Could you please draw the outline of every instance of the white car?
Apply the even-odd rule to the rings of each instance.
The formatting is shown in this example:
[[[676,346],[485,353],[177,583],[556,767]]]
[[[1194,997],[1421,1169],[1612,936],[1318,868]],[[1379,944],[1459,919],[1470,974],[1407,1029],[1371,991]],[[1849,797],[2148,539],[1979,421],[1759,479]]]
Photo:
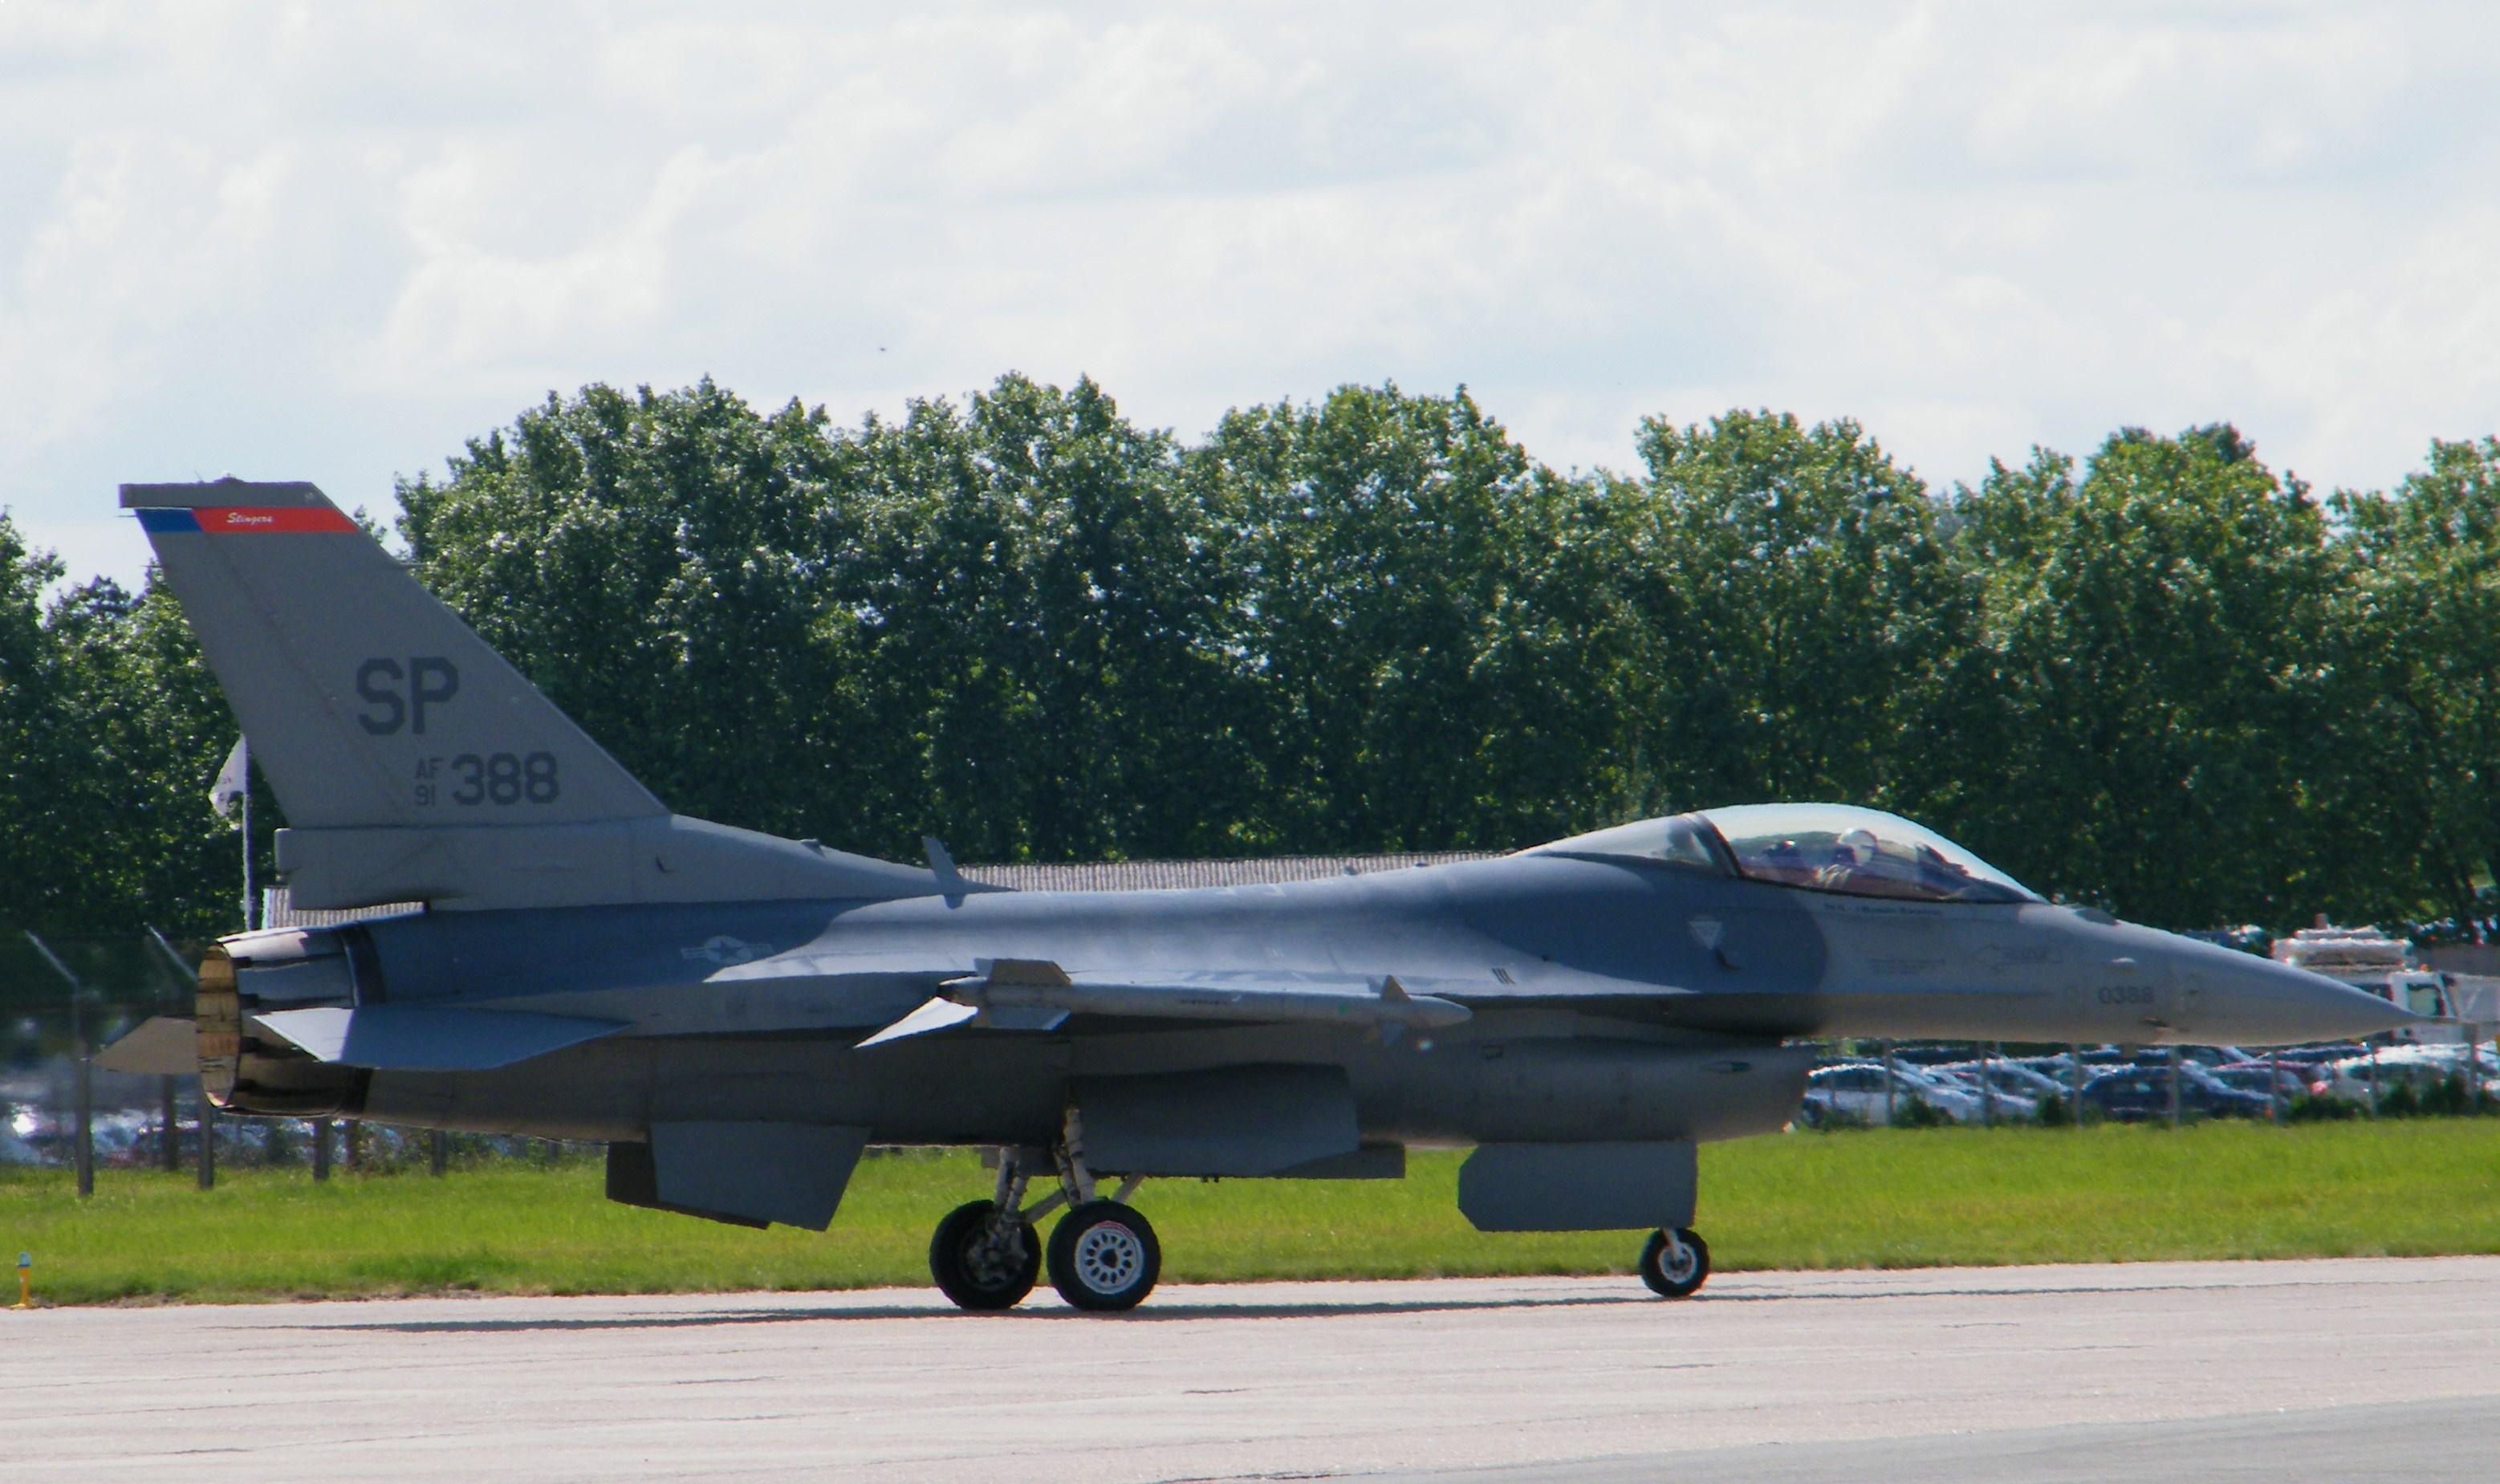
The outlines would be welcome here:
[[[1825,1107],[1845,1117],[1872,1125],[1889,1124],[1895,1107],[1905,1107],[1914,1098],[1959,1123],[1982,1122],[1988,1114],[1979,1092],[1916,1068],[1895,1065],[1891,1097],[1888,1099],[1884,1067],[1878,1062],[1839,1064],[1819,1069],[1808,1075],[1808,1090]],[[2036,1102],[2001,1093],[1996,1096],[1996,1118],[2023,1119],[2037,1115]]]
[[[2048,1073],[2010,1060],[1963,1062],[1933,1070],[1956,1074],[1975,1084],[1993,1085],[2001,1100],[2009,1095],[2023,1100],[2035,1109],[2038,1103],[2050,1098],[2065,1098],[2069,1092],[2068,1086]]]
[[[2415,1044],[2382,1048],[2375,1056],[2349,1057],[2320,1068],[2328,1095],[2356,1101],[2370,1099],[2374,1090],[2381,1095],[2401,1083],[2411,1084],[2418,1092],[2465,1071],[2465,1048],[2454,1044]],[[2500,1065],[2490,1050],[2478,1047],[2474,1056],[2484,1089],[2500,1092]]]

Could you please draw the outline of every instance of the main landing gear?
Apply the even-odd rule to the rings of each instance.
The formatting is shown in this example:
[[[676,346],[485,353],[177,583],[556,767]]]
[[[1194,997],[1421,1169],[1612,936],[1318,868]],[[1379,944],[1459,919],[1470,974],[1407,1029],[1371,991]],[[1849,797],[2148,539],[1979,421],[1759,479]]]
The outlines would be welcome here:
[[[1647,1286],[1663,1299],[1689,1298],[1702,1286],[1710,1272],[1708,1248],[1698,1234],[1687,1228],[1655,1232],[1644,1246],[1639,1262],[1640,1275]]]
[[[1064,1140],[1049,1152],[1060,1189],[1032,1205],[1023,1204],[1036,1150],[1003,1148],[993,1198],[961,1205],[938,1224],[930,1247],[930,1269],[939,1290],[961,1308],[977,1311],[1006,1310],[1026,1299],[1045,1266],[1054,1290],[1071,1306],[1099,1313],[1132,1309],[1149,1294],[1160,1276],[1160,1243],[1147,1218],[1126,1204],[1142,1179],[1131,1175],[1107,1198],[1098,1195],[1094,1176],[1083,1162],[1080,1122],[1071,1108]],[[1064,1205],[1069,1207],[1044,1244],[1037,1238],[1036,1221]]]

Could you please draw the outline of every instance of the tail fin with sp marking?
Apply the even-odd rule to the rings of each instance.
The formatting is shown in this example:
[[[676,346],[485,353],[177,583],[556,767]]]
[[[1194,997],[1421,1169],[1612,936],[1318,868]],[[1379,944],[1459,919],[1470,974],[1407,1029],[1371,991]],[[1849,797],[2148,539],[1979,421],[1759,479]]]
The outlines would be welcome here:
[[[929,873],[672,815],[667,808],[311,483],[211,482],[121,485],[121,506],[134,511],[288,821],[278,855],[298,906],[315,908],[417,899],[463,907],[548,906],[614,902],[908,896],[937,890]]]

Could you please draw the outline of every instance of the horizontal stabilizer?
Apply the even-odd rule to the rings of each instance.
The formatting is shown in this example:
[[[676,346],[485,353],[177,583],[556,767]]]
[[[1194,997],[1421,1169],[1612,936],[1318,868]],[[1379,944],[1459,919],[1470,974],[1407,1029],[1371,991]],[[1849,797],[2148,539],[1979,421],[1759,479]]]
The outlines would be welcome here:
[[[96,1059],[96,1066],[108,1072],[138,1074],[185,1075],[199,1071],[196,1023],[192,1018],[161,1015],[149,1018],[106,1048]]]
[[[324,1062],[381,1070],[447,1072],[482,1071],[510,1065],[622,1030],[624,1022],[516,1011],[380,1005],[352,1007],[317,1007],[261,1013],[253,1022]]]

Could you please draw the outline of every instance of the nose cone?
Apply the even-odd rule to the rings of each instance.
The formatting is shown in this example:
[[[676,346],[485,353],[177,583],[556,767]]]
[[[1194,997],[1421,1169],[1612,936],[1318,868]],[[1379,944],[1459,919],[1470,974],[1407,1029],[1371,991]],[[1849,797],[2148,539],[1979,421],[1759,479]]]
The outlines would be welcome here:
[[[2188,990],[2181,1007],[2186,1031],[2204,1042],[2265,1045],[2358,1039],[2420,1021],[2419,1016],[2378,996],[2297,968],[2194,940],[2173,939],[2184,951],[2177,955],[2181,985]]]

